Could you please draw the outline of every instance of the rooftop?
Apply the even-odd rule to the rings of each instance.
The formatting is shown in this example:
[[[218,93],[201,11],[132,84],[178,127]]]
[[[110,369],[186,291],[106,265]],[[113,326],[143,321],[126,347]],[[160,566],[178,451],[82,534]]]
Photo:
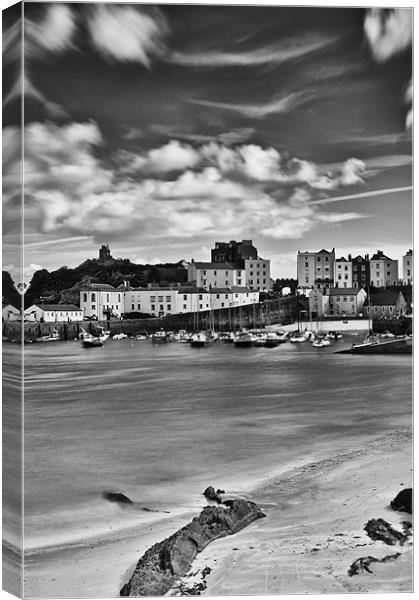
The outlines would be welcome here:
[[[37,303],[34,305],[46,311],[53,312],[70,312],[76,311],[80,312],[81,310],[80,308],[73,304],[41,304]]]

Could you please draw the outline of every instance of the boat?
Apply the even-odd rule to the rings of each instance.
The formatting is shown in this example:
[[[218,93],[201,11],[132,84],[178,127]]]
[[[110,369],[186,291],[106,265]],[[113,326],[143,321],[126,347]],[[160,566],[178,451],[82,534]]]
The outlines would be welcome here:
[[[280,344],[280,343],[285,342],[276,332],[269,332],[266,336],[265,343],[265,347],[269,348],[276,347]]]
[[[219,338],[222,342],[227,343],[233,343],[235,338],[235,334],[232,332],[225,332],[220,334],[219,333]]]
[[[59,331],[57,329],[53,329],[49,336],[47,335],[39,337],[34,340],[37,342],[54,342],[59,341],[60,337],[59,335]]]
[[[312,346],[316,348],[318,348],[330,346],[331,342],[330,340],[324,337],[317,337],[319,338],[315,338],[312,342]]]
[[[85,332],[82,341],[82,345],[87,348],[94,347],[100,347],[104,345],[104,344],[110,336],[110,331],[105,331],[102,327],[98,327],[99,331],[98,335],[89,334]]]
[[[148,338],[148,336],[144,334],[137,334],[135,337],[136,340],[139,341],[147,340]]]
[[[210,334],[206,332],[202,331],[203,332],[198,332],[191,335],[189,342],[192,348],[193,347],[204,347],[208,346],[214,342],[215,338]]]
[[[343,336],[342,335],[342,334],[336,331],[331,331],[326,334],[326,339],[332,340],[335,341],[341,340]]]
[[[392,338],[381,338],[374,334],[369,334],[361,344],[353,344],[350,348],[338,351],[337,353],[352,354],[412,354],[413,346],[413,336],[409,335]]]
[[[269,334],[263,333],[258,333],[260,334],[255,334],[254,346],[259,347],[265,347],[266,343],[267,335]]]
[[[166,343],[169,341],[169,337],[166,332],[162,329],[152,334],[151,339],[151,341],[155,344]]]
[[[112,340],[118,341],[120,340],[127,339],[128,337],[128,335],[124,333],[121,333],[113,335]]]
[[[255,337],[250,333],[246,331],[242,331],[237,333],[234,339],[234,343],[235,347],[250,347],[254,345]]]
[[[303,334],[299,333],[295,333],[290,336],[289,341],[292,343],[301,343],[307,341],[307,339]]]

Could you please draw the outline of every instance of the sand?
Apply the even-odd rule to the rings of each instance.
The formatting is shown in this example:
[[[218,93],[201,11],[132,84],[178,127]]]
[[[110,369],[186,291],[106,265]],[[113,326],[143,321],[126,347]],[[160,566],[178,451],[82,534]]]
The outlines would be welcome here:
[[[403,430],[388,435],[361,448],[291,470],[279,477],[271,477],[256,489],[225,490],[253,500],[262,507],[267,516],[237,534],[211,543],[197,558],[184,582],[188,585],[201,580],[201,569],[211,567],[203,595],[225,595],[366,592],[412,592],[413,571],[411,539],[403,547],[387,546],[383,542],[370,540],[362,528],[369,519],[381,517],[400,530],[402,520],[411,520],[410,516],[392,511],[388,504],[402,488],[412,487],[412,447],[411,432]],[[197,510],[177,515],[169,515],[156,521],[102,540],[91,540],[83,546],[39,552],[26,559],[25,597],[116,597],[121,587],[130,577],[137,561],[147,548],[171,534],[196,515]],[[349,577],[348,570],[354,559],[370,555],[379,558],[401,551],[398,560],[370,565],[373,572]],[[208,482],[216,487],[218,482]]]

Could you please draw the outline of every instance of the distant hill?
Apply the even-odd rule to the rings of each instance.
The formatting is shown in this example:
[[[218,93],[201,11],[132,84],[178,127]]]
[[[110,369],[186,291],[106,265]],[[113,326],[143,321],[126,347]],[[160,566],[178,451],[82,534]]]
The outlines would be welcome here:
[[[39,302],[42,296],[45,302],[58,303],[79,302],[79,290],[87,281],[107,283],[116,287],[126,281],[130,282],[132,287],[145,287],[149,284],[166,285],[185,282],[187,278],[187,272],[182,263],[167,263],[155,265],[142,265],[133,263],[128,259],[112,259],[105,262],[94,259],[89,259],[73,269],[64,266],[57,270],[50,272],[45,269],[35,272],[25,295],[25,307],[29,306],[35,302]]]
[[[18,292],[15,286],[11,276],[7,271],[2,271],[2,292],[3,304],[10,304],[16,307],[16,308],[20,308],[21,304],[21,296]]]

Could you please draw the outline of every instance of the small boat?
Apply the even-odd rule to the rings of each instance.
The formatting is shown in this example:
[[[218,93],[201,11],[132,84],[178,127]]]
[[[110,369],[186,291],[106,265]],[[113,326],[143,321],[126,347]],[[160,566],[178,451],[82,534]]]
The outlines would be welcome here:
[[[57,329],[53,329],[50,335],[47,335],[39,337],[34,340],[37,342],[54,342],[59,341],[60,337],[59,335],[59,331]]]
[[[238,332],[235,337],[234,342],[235,347],[249,347],[253,346],[255,341],[255,337],[250,333],[246,331],[241,331],[243,332]]]
[[[104,341],[101,340],[99,336],[94,336],[90,334],[89,334],[83,338],[82,343],[83,347],[87,348],[96,347],[101,347],[104,345]]]
[[[289,341],[292,343],[302,343],[306,341],[307,341],[307,339],[305,335],[300,333],[295,333],[290,336]]]
[[[212,335],[202,331],[203,332],[194,333],[190,338],[189,342],[191,347],[204,347],[208,346],[213,343],[215,339]]]
[[[255,334],[254,346],[259,347],[265,347],[268,334],[262,334],[258,333],[260,334]]]
[[[395,334],[392,333],[388,330],[387,330],[380,334],[378,334],[379,339],[380,338],[389,339],[392,339],[396,337]]]
[[[342,334],[336,331],[329,331],[331,332],[327,333],[325,337],[330,340],[335,341],[341,340],[343,336],[342,335]]]
[[[169,336],[163,329],[152,334],[151,339],[154,344],[167,343],[169,340]]]
[[[286,341],[280,338],[276,332],[269,332],[266,337],[265,343],[265,347],[270,348],[277,347],[282,341]]]
[[[233,343],[235,338],[235,334],[232,332],[225,332],[220,334],[219,333],[219,338],[222,342],[227,343]]]
[[[128,337],[128,335],[124,333],[121,333],[113,335],[112,340],[118,341],[120,340],[127,339]]]
[[[147,339],[147,335],[141,334],[137,334],[135,337],[136,340],[138,341],[142,341]]]

